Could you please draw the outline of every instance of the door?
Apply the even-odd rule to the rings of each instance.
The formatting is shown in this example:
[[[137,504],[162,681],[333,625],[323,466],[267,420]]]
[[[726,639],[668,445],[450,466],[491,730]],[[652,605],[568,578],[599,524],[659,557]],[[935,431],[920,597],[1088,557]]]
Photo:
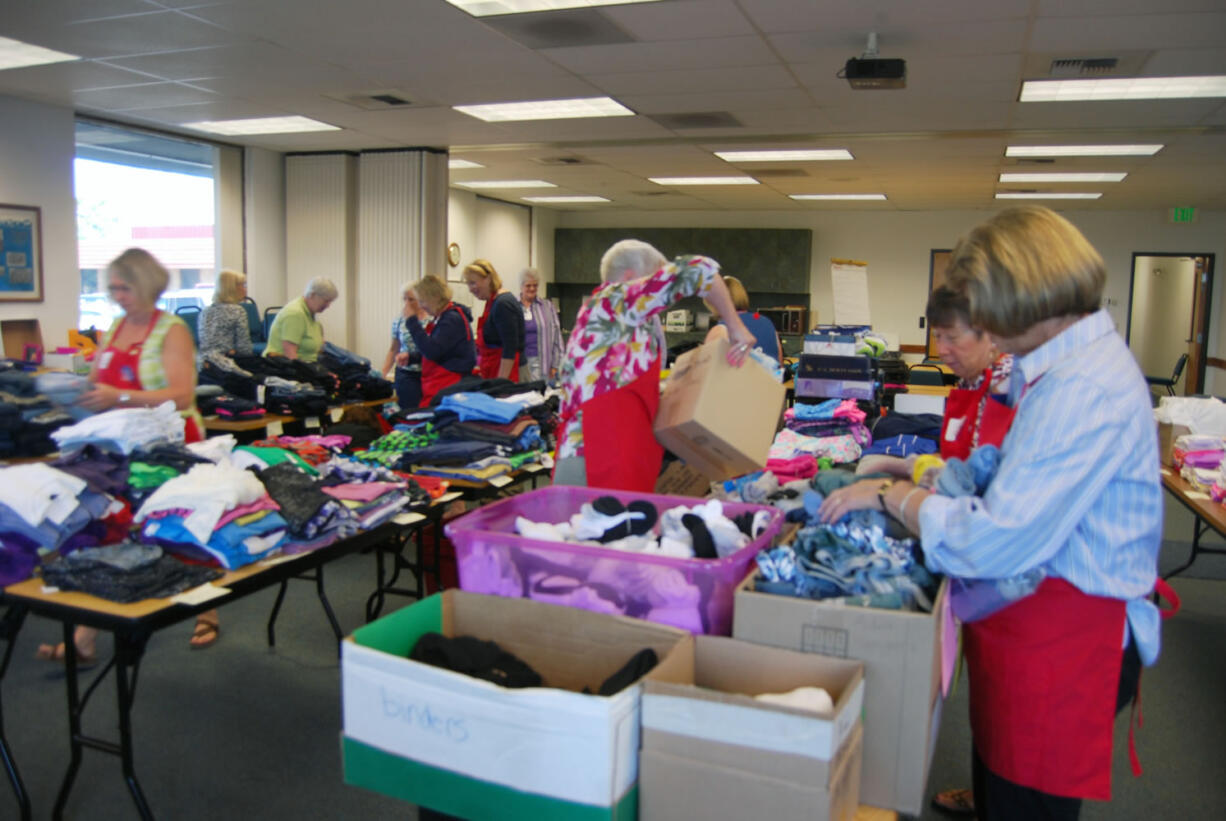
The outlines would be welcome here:
[[[1214,258],[1213,254],[1134,253],[1127,337],[1129,346],[1146,376],[1170,378],[1180,356],[1187,354],[1187,362],[1175,387],[1177,395],[1190,395],[1202,392],[1205,366],[1204,350],[1206,342]]]

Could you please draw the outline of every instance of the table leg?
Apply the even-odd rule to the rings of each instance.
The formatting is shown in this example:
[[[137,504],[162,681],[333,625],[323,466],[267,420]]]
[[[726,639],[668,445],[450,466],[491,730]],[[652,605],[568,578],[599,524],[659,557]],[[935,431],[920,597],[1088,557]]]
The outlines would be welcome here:
[[[82,696],[79,691],[76,648],[74,639],[75,625],[65,621],[64,630],[66,680],[70,741],[70,761],[52,812],[53,819],[61,819],[86,747],[117,756],[121,759],[123,777],[141,818],[152,821],[153,816],[135,773],[131,714],[140,662],[149,637],[146,633],[135,634],[115,633],[115,655],[98,674]],[[118,744],[82,733],[81,717],[93,692],[113,667],[115,672],[117,689],[118,722],[120,739]]]
[[[1200,550],[1199,544],[1201,538],[1208,526],[1200,516],[1194,514],[1194,530],[1190,553],[1187,561],[1176,569],[1170,571],[1162,577],[1164,580],[1168,580],[1189,568],[1195,561]]]
[[[317,595],[322,605],[338,642],[343,640],[344,634],[341,628],[324,590],[324,569],[321,564],[314,572],[314,577],[316,584]]]
[[[268,643],[270,647],[275,647],[275,624],[287,590],[288,580],[281,580],[278,591],[267,625],[267,633]]]
[[[20,821],[31,821],[31,807],[30,800],[8,743],[4,730],[2,697],[0,699],[0,759],[14,791],[20,810]],[[18,606],[10,606],[0,620],[0,636],[6,643],[3,657],[0,661],[0,685],[2,683],[13,653],[17,636],[27,614],[26,608]]]

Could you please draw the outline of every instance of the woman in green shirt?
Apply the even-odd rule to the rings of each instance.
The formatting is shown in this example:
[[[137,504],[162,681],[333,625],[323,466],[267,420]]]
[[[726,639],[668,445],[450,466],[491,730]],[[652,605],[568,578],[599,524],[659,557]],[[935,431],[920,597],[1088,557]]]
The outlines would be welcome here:
[[[292,301],[278,312],[269,331],[269,338],[264,352],[265,356],[277,355],[309,362],[315,362],[324,343],[323,327],[317,318],[338,296],[337,288],[329,279],[318,277],[308,282],[303,296]]]

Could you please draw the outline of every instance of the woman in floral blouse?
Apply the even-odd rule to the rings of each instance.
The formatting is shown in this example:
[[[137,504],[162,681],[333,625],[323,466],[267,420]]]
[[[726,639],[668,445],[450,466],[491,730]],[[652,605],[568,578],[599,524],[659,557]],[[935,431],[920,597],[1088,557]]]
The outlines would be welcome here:
[[[755,340],[738,315],[714,260],[699,256],[681,257],[670,264],[656,248],[637,240],[623,240],[610,247],[601,260],[602,282],[579,313],[558,375],[563,391],[555,483],[652,492],[661,465],[663,450],[655,440],[652,428],[659,400],[659,373],[663,354],[658,333],[658,316],[684,297],[703,296],[727,324],[731,345],[728,361],[739,367]]]

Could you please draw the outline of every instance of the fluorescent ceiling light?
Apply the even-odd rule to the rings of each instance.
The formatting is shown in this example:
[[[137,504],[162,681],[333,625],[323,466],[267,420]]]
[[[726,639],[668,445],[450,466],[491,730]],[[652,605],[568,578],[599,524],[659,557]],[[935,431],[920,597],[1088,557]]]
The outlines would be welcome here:
[[[484,166],[478,163],[466,160],[453,158],[448,161],[449,169],[466,169],[483,168]]]
[[[759,181],[749,176],[696,176],[694,177],[655,177],[647,178],[653,183],[664,186],[709,185],[758,185]]]
[[[875,193],[877,194],[801,194],[789,195],[791,199],[798,200],[864,200],[883,201],[887,199],[885,194]]]
[[[1123,172],[1059,172],[1055,173],[1000,173],[999,182],[1032,182],[1036,183],[1075,182],[1120,182],[1128,175]]]
[[[1059,192],[1032,193],[1024,192],[999,192],[995,194],[995,199],[1097,199],[1101,197],[1102,193],[1081,193]]]
[[[1226,75],[1150,78],[1122,78],[1024,81],[1019,98],[1021,102],[1063,101],[1084,101],[1226,97]]]
[[[500,122],[626,116],[634,116],[634,112],[609,97],[567,99],[452,106],[453,109],[487,122]]]
[[[0,70],[4,70],[69,61],[80,60],[79,56],[56,51],[9,38],[0,37]]]
[[[1089,156],[1152,156],[1165,146],[1161,144],[1138,144],[1136,145],[1076,145],[1054,146],[1007,146],[1005,157],[1066,157]]]
[[[611,202],[607,198],[599,196],[591,196],[581,195],[579,196],[555,196],[523,197],[522,199],[529,202],[538,203],[600,203]]]
[[[813,149],[809,150],[754,150],[713,152],[718,157],[729,162],[754,162],[823,161],[854,160],[852,154],[847,149]]]
[[[555,184],[541,180],[487,180],[485,181],[467,181],[455,182],[456,185],[468,188],[477,189],[531,188],[552,188],[557,187]]]
[[[638,3],[656,2],[660,0],[446,0],[452,5],[475,17],[548,11]]]
[[[184,123],[184,127],[224,135],[235,136],[329,131],[342,130],[335,126],[305,117],[295,115],[291,116],[227,120],[219,121],[203,121]]]

